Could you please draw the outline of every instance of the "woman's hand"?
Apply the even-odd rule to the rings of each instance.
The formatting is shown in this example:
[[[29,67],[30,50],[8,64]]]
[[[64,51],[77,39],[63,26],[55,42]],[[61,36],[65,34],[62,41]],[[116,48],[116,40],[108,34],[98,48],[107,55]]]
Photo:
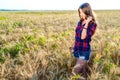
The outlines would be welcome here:
[[[92,17],[90,15],[88,18],[87,16],[86,25],[85,24],[84,28],[88,28],[88,25],[91,20],[92,20]]]
[[[92,17],[90,15],[88,18],[87,16],[87,21],[85,22],[89,23],[92,19]]]
[[[69,47],[70,53],[74,52],[73,51],[73,47]]]

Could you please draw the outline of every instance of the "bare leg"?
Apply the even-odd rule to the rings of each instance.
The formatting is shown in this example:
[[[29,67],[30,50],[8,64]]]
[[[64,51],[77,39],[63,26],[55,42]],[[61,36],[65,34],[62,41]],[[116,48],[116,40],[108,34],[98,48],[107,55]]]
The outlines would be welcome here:
[[[82,71],[82,76],[86,78],[87,76],[86,67],[87,61],[85,60],[83,60],[83,64]]]
[[[76,58],[76,65],[74,67],[72,71],[73,75],[75,75],[79,74],[80,71],[81,73],[82,68],[80,62],[78,58]]]
[[[76,64],[73,69],[72,73],[74,74],[72,75],[76,75],[80,73],[81,73],[82,76],[86,77],[86,69],[85,69],[87,61],[85,60],[79,60],[79,58],[76,58]]]

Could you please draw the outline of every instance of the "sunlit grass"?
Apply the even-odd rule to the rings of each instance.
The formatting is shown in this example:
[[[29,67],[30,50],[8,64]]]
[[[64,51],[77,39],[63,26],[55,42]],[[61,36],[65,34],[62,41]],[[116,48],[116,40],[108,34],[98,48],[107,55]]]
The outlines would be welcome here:
[[[71,55],[69,51],[69,47],[73,45],[75,33],[75,28],[79,19],[77,11],[71,11],[53,12],[49,11],[51,12],[1,12],[0,15],[0,79],[3,80],[29,80],[27,79],[36,80],[73,80],[80,75],[76,76],[72,76],[72,70],[75,64],[75,60],[73,56]],[[95,11],[97,16],[98,24],[96,34],[94,35],[91,43],[92,47],[92,52],[93,54],[90,61],[87,66],[88,76],[88,80],[119,80],[120,78],[120,26],[120,22],[119,24],[120,18],[120,11]]]

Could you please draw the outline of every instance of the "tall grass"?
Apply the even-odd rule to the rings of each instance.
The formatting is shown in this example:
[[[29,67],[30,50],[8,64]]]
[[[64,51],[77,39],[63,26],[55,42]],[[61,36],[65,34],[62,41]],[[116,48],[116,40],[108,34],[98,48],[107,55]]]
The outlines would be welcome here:
[[[71,72],[75,64],[75,60],[73,56],[71,55],[69,51],[69,47],[73,45],[74,41],[75,32],[75,28],[79,19],[77,11],[64,11],[60,12],[11,12],[13,13],[7,12],[1,12],[0,15],[0,79],[3,80],[73,80]],[[120,26],[120,22],[119,24],[120,18],[120,11],[95,11],[97,16],[98,24],[96,34],[93,36],[91,44],[92,46],[92,55],[87,67],[88,75],[88,80],[120,80]]]

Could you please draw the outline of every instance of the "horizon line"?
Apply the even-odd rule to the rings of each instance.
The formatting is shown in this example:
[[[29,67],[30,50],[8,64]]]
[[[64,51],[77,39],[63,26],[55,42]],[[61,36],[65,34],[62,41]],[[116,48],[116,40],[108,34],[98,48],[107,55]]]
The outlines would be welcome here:
[[[76,11],[78,9],[74,10],[76,9],[0,9],[0,11]],[[120,10],[120,9],[92,9],[95,10]]]

